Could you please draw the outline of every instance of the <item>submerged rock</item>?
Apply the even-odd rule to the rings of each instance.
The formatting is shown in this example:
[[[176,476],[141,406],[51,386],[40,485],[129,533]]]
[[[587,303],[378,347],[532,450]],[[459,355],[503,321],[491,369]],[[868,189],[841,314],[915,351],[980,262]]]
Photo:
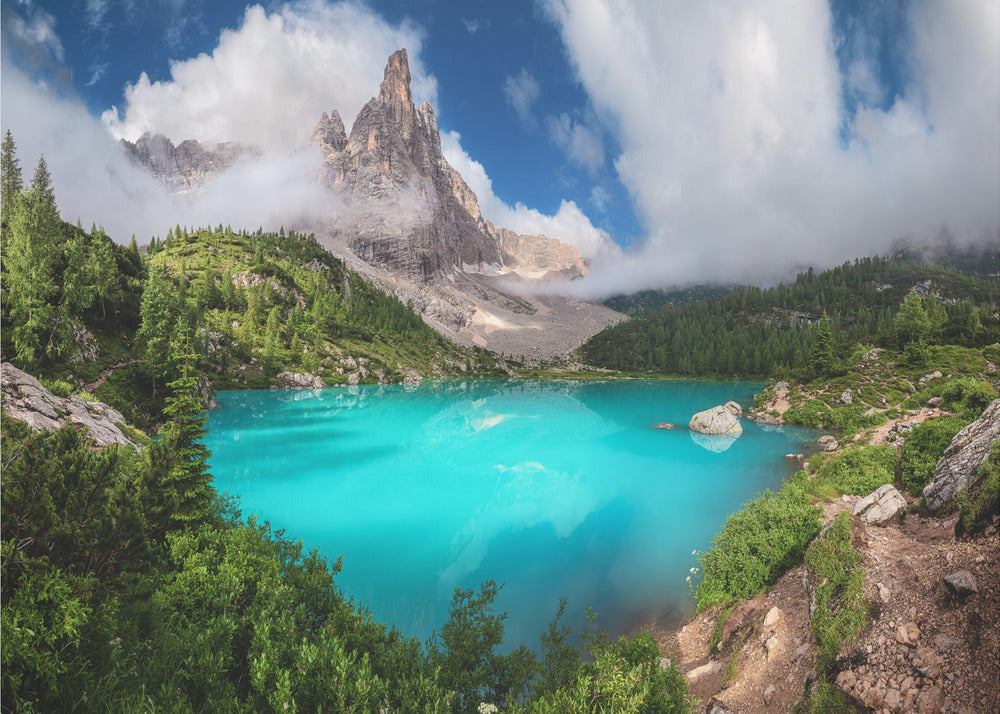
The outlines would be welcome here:
[[[738,417],[731,409],[724,406],[717,406],[695,414],[690,421],[689,426],[692,431],[706,435],[720,435],[739,436],[743,430]]]
[[[738,435],[725,434],[717,435],[703,434],[693,431],[689,431],[692,440],[699,446],[707,450],[717,453],[721,453],[729,449],[738,439]]]

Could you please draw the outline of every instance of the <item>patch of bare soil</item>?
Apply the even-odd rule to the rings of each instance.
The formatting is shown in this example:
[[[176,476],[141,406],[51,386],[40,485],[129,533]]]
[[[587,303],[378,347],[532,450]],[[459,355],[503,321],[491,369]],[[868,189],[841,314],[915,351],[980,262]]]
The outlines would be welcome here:
[[[954,539],[954,519],[924,518],[910,514],[901,525],[883,528],[855,524],[856,540],[866,570],[865,593],[871,602],[872,621],[858,640],[843,651],[837,662],[836,683],[859,712],[1000,712],[1000,540],[995,523],[986,534],[967,540]],[[814,586],[812,572],[802,564],[782,576],[769,592],[740,604],[726,620],[716,653],[707,651],[720,612],[706,612],[674,630],[655,633],[664,654],[675,658],[703,712],[718,707],[731,713],[788,712],[801,702],[814,675],[817,647],[810,620],[810,601]],[[950,592],[943,578],[963,569],[974,577],[978,591],[961,599]],[[824,522],[830,523],[838,513],[854,506],[857,496],[824,504]]]

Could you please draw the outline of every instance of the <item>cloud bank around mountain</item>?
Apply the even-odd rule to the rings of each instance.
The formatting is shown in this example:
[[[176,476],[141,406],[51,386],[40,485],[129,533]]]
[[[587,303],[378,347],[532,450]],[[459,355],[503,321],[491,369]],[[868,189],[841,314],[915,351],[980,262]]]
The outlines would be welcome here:
[[[1000,5],[986,0],[948,3],[913,3],[905,12],[904,63],[909,75],[887,103],[872,54],[861,43],[843,72],[836,49],[857,38],[837,36],[827,3],[782,3],[766,0],[735,3],[631,2],[616,0],[544,0],[545,9],[559,31],[576,75],[604,123],[616,130],[621,150],[614,163],[648,232],[642,244],[618,260],[598,265],[584,284],[593,294],[710,280],[739,282],[780,279],[806,265],[828,266],[850,258],[883,252],[898,238],[928,241],[945,232],[961,241],[1000,241]],[[856,109],[843,101],[845,86],[858,102]]]
[[[87,113],[81,102],[33,82],[6,61],[4,65],[4,124],[14,132],[24,163],[32,165],[40,153],[47,157],[65,218],[100,223],[121,241],[133,233],[142,241],[176,223],[191,225],[230,223],[235,227],[320,226],[340,207],[336,199],[313,181],[320,169],[317,152],[303,150],[321,113],[336,108],[348,123],[378,90],[387,56],[402,46],[408,49],[415,102],[436,101],[437,83],[421,64],[422,30],[408,21],[394,26],[361,3],[306,0],[268,12],[258,5],[247,7],[239,27],[223,31],[213,52],[171,64],[171,80],[153,82],[144,74],[125,88],[124,105],[103,112],[103,125]],[[194,196],[171,196],[149,175],[126,160],[114,138],[134,140],[146,132],[165,134],[176,142],[189,138],[207,142],[232,141],[264,149],[262,159],[242,161]],[[495,195],[482,166],[467,156],[454,133],[446,143],[461,172],[471,171],[488,217],[519,232],[544,232],[570,241],[592,256],[594,246],[612,244],[608,235],[596,229],[575,203],[564,201],[553,217],[519,203],[512,208]],[[62,48],[50,22],[23,34],[24,42]]]

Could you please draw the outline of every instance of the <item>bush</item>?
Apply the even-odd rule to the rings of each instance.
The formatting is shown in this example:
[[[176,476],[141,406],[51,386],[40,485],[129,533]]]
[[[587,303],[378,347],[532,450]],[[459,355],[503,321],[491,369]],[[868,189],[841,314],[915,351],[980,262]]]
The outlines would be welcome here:
[[[882,485],[889,484],[894,480],[896,457],[896,449],[887,445],[875,445],[863,448],[853,447],[834,457],[827,460],[819,469],[809,487],[811,492],[817,495],[827,496],[831,490],[842,494],[859,495],[867,495]]]
[[[815,598],[816,608],[812,618],[813,629],[820,648],[817,658],[817,671],[823,676],[836,658],[842,647],[856,639],[867,623],[869,611],[868,603],[863,594],[864,569],[860,567],[862,557],[852,546],[852,523],[850,514],[842,512],[834,521],[824,534],[811,544],[805,556],[805,562],[813,569],[818,584]]]
[[[971,416],[978,417],[982,412],[997,396],[997,391],[987,383],[973,378],[961,378],[950,381],[944,388],[941,393],[943,401],[941,406],[947,409],[960,411]]]
[[[938,418],[926,421],[914,428],[907,434],[901,451],[900,470],[900,479],[905,490],[913,496],[920,497],[923,489],[931,480],[935,466],[954,437],[969,422],[966,418],[958,416]]]
[[[709,550],[698,558],[704,575],[696,590],[698,611],[736,599],[747,599],[762,592],[787,570],[800,562],[807,545],[820,529],[820,509],[810,503],[808,495],[799,487],[789,483],[776,495],[768,491],[746,504],[734,514],[728,517],[721,532],[716,535]]]

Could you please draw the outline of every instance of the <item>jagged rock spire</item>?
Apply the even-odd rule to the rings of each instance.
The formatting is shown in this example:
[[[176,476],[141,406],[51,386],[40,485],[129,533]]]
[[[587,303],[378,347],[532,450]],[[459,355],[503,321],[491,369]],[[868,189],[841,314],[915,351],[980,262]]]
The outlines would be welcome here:
[[[339,113],[335,108],[329,115],[324,111],[312,135],[312,141],[336,151],[342,151],[347,144],[347,137],[344,125]]]

